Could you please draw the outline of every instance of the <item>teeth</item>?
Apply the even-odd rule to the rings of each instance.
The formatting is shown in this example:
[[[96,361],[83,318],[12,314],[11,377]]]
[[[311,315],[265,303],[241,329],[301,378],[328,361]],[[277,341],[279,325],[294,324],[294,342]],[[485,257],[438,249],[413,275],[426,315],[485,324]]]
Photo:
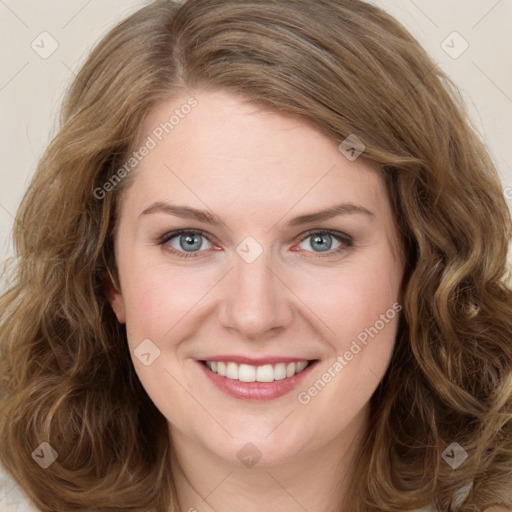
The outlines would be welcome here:
[[[284,363],[280,363],[275,365],[274,370],[274,380],[281,380],[286,378],[286,366]]]
[[[238,366],[236,363],[232,362],[228,362],[226,365],[226,377],[234,380],[238,380],[239,375]]]
[[[213,372],[233,380],[238,380],[242,382],[272,382],[275,380],[283,380],[301,372],[308,366],[308,361],[285,363],[279,363],[274,365],[268,364],[260,366],[255,366],[244,364],[238,364],[234,362],[224,362],[206,361],[206,366]]]
[[[249,365],[245,364],[241,364],[240,366],[239,364],[238,375],[238,380],[242,381],[243,382],[252,382],[256,381],[256,367]]]
[[[297,363],[297,366],[296,373],[300,372],[305,369],[308,364],[308,361],[304,361]]]
[[[261,382],[273,382],[274,380],[274,369],[272,365],[268,364],[269,365],[258,366],[256,369],[256,381]]]

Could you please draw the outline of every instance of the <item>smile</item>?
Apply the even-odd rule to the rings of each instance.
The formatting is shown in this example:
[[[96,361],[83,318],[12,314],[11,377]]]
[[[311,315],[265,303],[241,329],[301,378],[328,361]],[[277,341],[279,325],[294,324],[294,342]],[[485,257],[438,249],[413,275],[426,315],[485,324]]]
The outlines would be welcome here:
[[[310,360],[281,357],[269,357],[260,360],[239,356],[229,356],[225,355],[196,361],[203,374],[211,384],[225,394],[236,399],[254,401],[266,401],[279,398],[297,389],[318,364],[319,360]]]
[[[302,372],[308,365],[311,361],[301,361],[285,363],[268,364],[257,366],[246,364],[239,364],[235,362],[221,361],[205,361],[204,363],[210,371],[226,378],[243,382],[257,382],[266,383],[286,379]]]

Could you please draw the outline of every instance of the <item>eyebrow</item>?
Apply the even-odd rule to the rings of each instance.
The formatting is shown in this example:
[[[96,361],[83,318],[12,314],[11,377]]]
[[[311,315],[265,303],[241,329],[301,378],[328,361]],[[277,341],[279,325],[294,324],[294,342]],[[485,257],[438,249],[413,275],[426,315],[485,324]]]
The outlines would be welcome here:
[[[157,201],[143,211],[139,216],[139,218],[146,215],[160,212],[183,218],[192,219],[215,226],[226,226],[225,222],[221,220],[218,216],[208,211],[180,205],[174,205],[167,203]],[[288,227],[292,227],[330,219],[340,215],[359,214],[374,218],[375,214],[366,208],[362,206],[351,203],[342,203],[316,212],[304,214],[291,219],[287,224]]]

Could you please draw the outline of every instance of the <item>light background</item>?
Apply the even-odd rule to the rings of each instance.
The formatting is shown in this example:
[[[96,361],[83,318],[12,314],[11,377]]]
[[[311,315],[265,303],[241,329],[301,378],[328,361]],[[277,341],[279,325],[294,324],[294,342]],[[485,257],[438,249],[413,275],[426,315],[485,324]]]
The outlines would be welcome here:
[[[127,15],[150,2],[138,0],[55,0],[40,2],[33,0],[0,0],[0,108],[2,122],[0,128],[1,169],[0,176],[0,262],[12,254],[11,233],[16,210],[46,146],[56,134],[59,105],[63,94],[90,50],[111,27]],[[501,175],[505,194],[512,208],[512,119],[512,0],[372,0],[374,4],[383,7],[405,25],[461,89],[476,127],[489,148]],[[43,53],[52,50],[52,44],[59,45],[49,57]],[[459,56],[467,43],[469,47]]]

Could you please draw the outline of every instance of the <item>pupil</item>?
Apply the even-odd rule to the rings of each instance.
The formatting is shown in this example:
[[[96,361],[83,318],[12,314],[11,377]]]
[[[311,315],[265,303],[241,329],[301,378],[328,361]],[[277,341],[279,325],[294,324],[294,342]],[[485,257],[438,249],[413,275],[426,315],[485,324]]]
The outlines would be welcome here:
[[[315,235],[313,239],[313,244],[320,244],[320,245],[316,247],[321,251],[325,251],[330,249],[332,245],[332,239],[331,235],[327,234],[324,235]]]
[[[191,249],[199,249],[201,246],[201,241],[198,235],[182,235],[180,238],[180,245],[184,250]],[[182,241],[185,240],[185,242]]]

